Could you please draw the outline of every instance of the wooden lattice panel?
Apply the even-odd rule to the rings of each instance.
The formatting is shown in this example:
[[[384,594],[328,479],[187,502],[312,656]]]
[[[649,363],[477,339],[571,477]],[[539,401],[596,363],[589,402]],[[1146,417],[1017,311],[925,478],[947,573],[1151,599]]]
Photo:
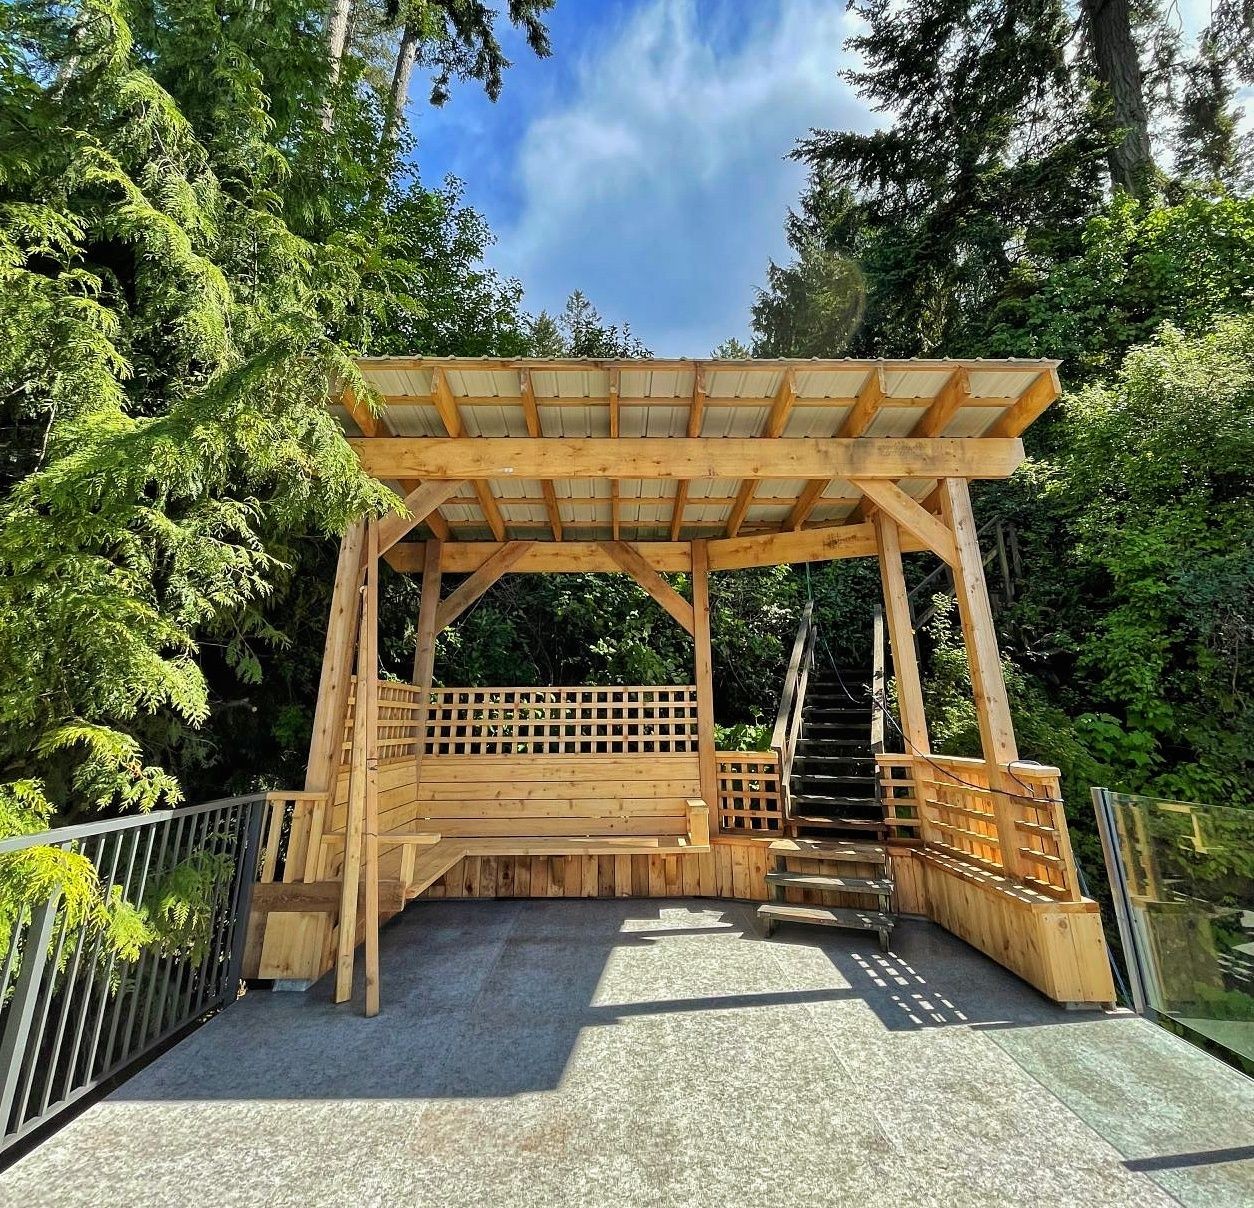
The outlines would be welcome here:
[[[697,751],[697,710],[695,685],[671,686],[499,688],[434,688],[427,720],[426,755],[542,755],[687,754]]]
[[[769,752],[717,752],[716,757],[718,780],[718,824],[720,834],[756,834],[783,833],[783,818],[778,755]]]

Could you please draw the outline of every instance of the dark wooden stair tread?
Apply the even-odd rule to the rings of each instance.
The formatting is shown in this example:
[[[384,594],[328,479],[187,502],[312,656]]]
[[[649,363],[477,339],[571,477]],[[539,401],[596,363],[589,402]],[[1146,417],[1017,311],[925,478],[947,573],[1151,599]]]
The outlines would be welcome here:
[[[862,893],[886,896],[892,893],[893,885],[890,880],[882,878],[870,878],[848,877],[834,875],[785,871],[768,871],[765,878],[769,884],[847,893]]]

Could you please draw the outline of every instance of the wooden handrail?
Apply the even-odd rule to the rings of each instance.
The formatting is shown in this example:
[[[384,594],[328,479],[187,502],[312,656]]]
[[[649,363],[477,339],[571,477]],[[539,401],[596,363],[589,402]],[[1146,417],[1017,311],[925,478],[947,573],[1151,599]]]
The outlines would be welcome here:
[[[813,620],[813,601],[808,601],[803,610],[796,634],[782,691],[771,741],[771,748],[778,756],[780,767],[780,792],[785,815],[790,811],[789,784],[793,754],[800,730],[809,671],[813,661],[816,632]]]
[[[885,713],[887,706],[887,655],[885,635],[885,619],[882,605],[876,604],[873,617],[872,658],[872,682],[871,749],[873,754],[882,754],[885,749]]]

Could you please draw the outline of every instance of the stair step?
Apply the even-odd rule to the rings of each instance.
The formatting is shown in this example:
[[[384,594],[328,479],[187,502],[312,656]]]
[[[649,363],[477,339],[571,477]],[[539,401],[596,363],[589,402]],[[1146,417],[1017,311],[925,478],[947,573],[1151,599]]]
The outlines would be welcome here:
[[[795,825],[810,827],[821,827],[839,829],[852,829],[872,831],[877,831],[885,829],[887,825],[882,819],[877,820],[833,817],[818,815],[805,816],[793,814],[790,819]]]
[[[847,877],[786,871],[771,871],[766,874],[766,880],[769,884],[822,890],[834,892],[863,893],[887,896],[893,892],[893,884],[889,879]]]
[[[865,750],[868,744],[866,739],[848,738],[828,738],[819,741],[826,747],[860,747]],[[814,744],[814,740],[801,739],[796,743],[797,748],[803,748]],[[873,754],[869,753],[852,757],[861,759],[870,759],[874,758]],[[833,758],[837,756],[818,756],[818,758]],[[800,755],[795,758],[802,758]]]
[[[876,798],[868,796],[864,797],[838,795],[803,793],[794,793],[790,795],[790,801],[808,806],[818,805],[844,809],[852,807],[881,810],[881,804]]]
[[[840,907],[826,907],[777,903],[765,903],[758,908],[758,917],[765,921],[768,935],[776,922],[793,922],[842,928],[880,932],[882,937],[892,930],[895,921],[892,915],[879,911]]]
[[[888,857],[886,848],[879,844],[823,839],[796,838],[773,841],[769,849],[773,855],[782,855],[797,859],[813,859],[837,862],[853,862],[886,865]]]
[[[873,792],[876,782],[875,778],[864,773],[858,774],[846,774],[822,772],[808,772],[797,777],[808,785],[843,784],[864,786]]]

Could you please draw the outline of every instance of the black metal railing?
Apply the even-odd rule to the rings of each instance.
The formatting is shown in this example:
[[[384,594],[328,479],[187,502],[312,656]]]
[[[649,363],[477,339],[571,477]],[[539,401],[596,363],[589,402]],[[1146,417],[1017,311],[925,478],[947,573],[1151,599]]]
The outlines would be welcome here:
[[[200,1018],[237,997],[251,888],[256,876],[264,794],[260,794],[0,840],[0,889],[13,922],[0,973],[0,1153]]]

